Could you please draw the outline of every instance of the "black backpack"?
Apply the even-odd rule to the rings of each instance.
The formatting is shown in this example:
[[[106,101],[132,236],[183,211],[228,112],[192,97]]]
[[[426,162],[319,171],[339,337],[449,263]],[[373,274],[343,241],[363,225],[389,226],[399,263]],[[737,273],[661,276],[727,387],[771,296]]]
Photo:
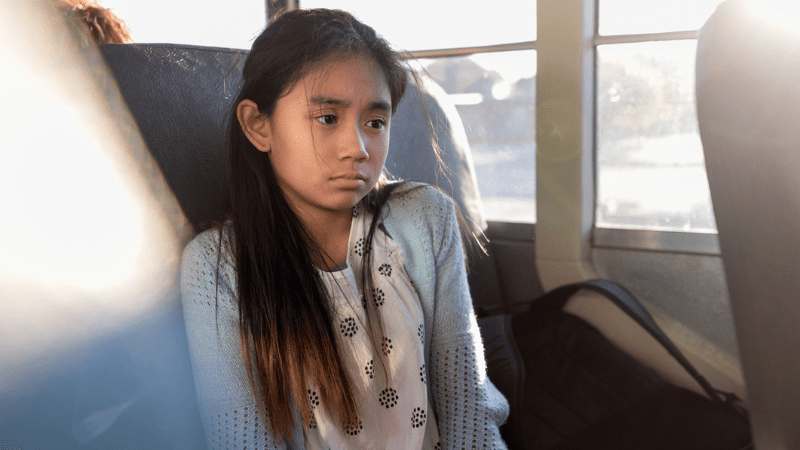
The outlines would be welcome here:
[[[484,341],[489,379],[508,397],[511,408],[509,421],[500,429],[510,449],[541,450],[625,449],[662,450],[736,450],[753,449],[747,414],[736,395],[715,390],[680,352],[631,293],[617,283],[606,280],[591,280],[560,287],[533,301],[523,313],[505,314],[503,308],[480,311],[479,323]],[[702,388],[706,396],[672,385],[622,351],[584,320],[562,310],[571,295],[582,289],[587,289],[603,294],[650,334],[683,366]]]

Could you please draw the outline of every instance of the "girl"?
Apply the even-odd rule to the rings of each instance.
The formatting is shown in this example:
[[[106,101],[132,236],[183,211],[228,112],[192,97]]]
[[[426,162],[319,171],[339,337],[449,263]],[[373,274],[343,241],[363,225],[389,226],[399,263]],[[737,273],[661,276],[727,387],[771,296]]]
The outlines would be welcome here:
[[[505,448],[497,429],[508,414],[508,404],[486,377],[481,344],[472,308],[454,203],[437,190],[421,184],[386,183],[382,178],[392,116],[406,89],[407,72],[387,43],[370,28],[344,12],[327,10],[297,10],[280,15],[255,41],[243,69],[244,85],[234,105],[228,131],[228,223],[200,234],[184,252],[181,285],[184,311],[199,400],[209,448],[417,449],[466,448]]]

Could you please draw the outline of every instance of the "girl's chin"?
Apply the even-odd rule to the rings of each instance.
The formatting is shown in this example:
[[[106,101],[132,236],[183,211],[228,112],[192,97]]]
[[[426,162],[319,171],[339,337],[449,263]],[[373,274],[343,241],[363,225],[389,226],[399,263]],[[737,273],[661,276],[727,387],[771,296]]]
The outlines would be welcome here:
[[[352,195],[348,195],[347,198],[343,198],[339,201],[337,201],[330,205],[330,210],[342,211],[342,212],[346,211],[350,214],[351,209],[360,203],[362,199],[366,196],[366,193],[359,193],[353,192]]]

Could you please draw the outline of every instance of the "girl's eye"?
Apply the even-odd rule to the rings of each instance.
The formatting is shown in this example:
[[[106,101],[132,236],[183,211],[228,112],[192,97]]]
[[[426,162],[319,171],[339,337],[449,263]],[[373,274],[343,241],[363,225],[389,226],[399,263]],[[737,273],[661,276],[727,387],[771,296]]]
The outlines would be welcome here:
[[[322,123],[327,125],[331,125],[336,123],[336,116],[334,115],[325,115],[318,117],[315,119]]]
[[[375,119],[368,122],[367,121],[367,126],[368,126],[375,129],[382,129],[385,127],[386,123],[384,119]]]

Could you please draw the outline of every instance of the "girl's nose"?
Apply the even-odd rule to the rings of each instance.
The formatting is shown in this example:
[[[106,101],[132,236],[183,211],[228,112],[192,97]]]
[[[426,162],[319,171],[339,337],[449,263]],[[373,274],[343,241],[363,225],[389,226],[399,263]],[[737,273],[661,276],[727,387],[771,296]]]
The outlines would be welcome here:
[[[339,143],[341,143],[339,153],[341,159],[345,159],[350,158],[360,162],[369,159],[369,154],[366,149],[366,138],[363,133],[358,124],[354,125],[356,126],[347,127],[346,131],[343,131],[344,135]]]

